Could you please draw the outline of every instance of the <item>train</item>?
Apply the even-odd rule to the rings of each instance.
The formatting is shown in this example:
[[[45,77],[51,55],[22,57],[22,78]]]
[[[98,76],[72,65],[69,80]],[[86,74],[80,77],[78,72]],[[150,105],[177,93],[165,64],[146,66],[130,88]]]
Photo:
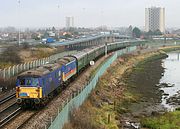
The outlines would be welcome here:
[[[106,45],[98,46],[89,49],[85,49],[78,53],[73,55],[69,55],[62,58],[60,58],[55,61],[51,63],[48,63],[42,66],[37,67],[37,68],[26,71],[17,76],[16,83],[16,100],[18,104],[22,107],[28,107],[26,106],[35,107],[44,106],[53,95],[68,85],[66,84],[71,81],[73,79],[87,67],[90,65],[90,61],[94,61],[105,54],[107,50],[108,53],[119,49],[122,49],[129,46],[137,44],[137,42],[131,42],[125,41],[123,42],[115,43],[111,43]]]

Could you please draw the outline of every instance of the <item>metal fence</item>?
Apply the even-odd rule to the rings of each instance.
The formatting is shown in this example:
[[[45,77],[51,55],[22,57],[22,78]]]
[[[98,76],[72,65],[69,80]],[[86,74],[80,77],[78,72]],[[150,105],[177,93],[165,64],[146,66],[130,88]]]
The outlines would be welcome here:
[[[85,100],[91,92],[95,87],[98,81],[100,76],[102,76],[102,75],[107,69],[117,58],[118,57],[125,53],[128,53],[133,51],[136,50],[136,46],[132,46],[134,47],[128,47],[125,49],[120,50],[116,52],[100,67],[97,72],[89,83],[85,86],[79,90],[72,94],[70,99],[67,98],[67,99],[59,108],[57,112],[57,115],[55,119],[51,118],[51,123],[48,128],[51,129],[62,129],[64,125],[70,118],[70,114],[73,110],[74,109],[78,108]],[[47,128],[47,126],[44,127]]]
[[[42,65],[46,64],[48,62],[53,62],[53,61],[58,59],[59,58],[64,57],[64,56],[73,54],[77,52],[78,51],[68,51],[70,52],[65,52],[56,54],[46,58],[39,59],[34,61],[28,62],[21,64],[15,65],[8,68],[2,69],[0,69],[0,78],[2,78],[7,79],[12,77],[24,71],[31,70],[29,69],[35,68]]]
[[[177,41],[172,42],[168,41],[165,43],[164,41],[158,40],[157,41],[153,41],[153,42],[150,41],[145,44],[148,45],[149,48],[156,48],[166,46],[179,46],[180,44],[180,42],[175,42]]]

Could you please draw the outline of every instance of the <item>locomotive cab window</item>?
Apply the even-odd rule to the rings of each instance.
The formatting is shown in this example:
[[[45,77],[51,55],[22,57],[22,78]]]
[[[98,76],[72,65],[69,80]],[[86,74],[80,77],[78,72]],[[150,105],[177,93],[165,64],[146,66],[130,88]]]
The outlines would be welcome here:
[[[25,79],[19,79],[19,81],[20,85],[31,86],[38,86],[39,85],[39,81],[38,78],[27,78]]]
[[[26,79],[26,85],[31,85],[32,83],[31,79]]]
[[[25,79],[20,79],[19,81],[20,85],[25,85]]]
[[[39,81],[38,78],[32,78],[32,86],[38,86],[39,85]]]

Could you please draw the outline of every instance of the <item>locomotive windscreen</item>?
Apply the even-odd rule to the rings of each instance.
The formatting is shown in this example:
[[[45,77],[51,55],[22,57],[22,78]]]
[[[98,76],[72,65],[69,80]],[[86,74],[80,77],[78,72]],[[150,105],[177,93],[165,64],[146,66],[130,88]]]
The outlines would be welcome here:
[[[32,87],[36,86],[39,86],[39,79],[37,78],[20,78],[18,79],[19,85],[21,85],[29,87],[34,86]]]

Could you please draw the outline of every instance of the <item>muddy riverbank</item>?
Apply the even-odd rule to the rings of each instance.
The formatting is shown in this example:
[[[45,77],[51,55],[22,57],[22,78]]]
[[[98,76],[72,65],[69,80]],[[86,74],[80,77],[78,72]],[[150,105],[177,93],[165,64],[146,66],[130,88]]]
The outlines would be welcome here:
[[[94,128],[101,129],[108,128],[106,129],[117,128],[121,128],[126,126],[127,122],[134,122],[134,124],[138,124],[140,116],[148,116],[152,114],[160,111],[164,112],[164,109],[155,105],[161,101],[161,97],[162,92],[156,87],[150,87],[151,83],[155,84],[158,82],[153,80],[157,80],[161,78],[161,74],[164,69],[161,67],[159,67],[161,62],[160,59],[166,57],[167,55],[158,51],[150,52],[146,52],[136,53],[125,55],[117,60],[107,71],[101,78],[95,90],[91,94],[88,100],[84,103],[82,107],[73,113],[71,123],[67,124],[64,128],[80,128],[78,129],[85,128]],[[148,66],[147,70],[143,70],[146,66],[148,62]],[[158,72],[152,76],[151,77],[152,72]],[[148,73],[149,74],[146,78],[144,75]],[[155,59],[156,63],[153,63]],[[141,74],[139,77],[139,72]],[[134,85],[136,84],[141,86]]]
[[[167,55],[161,54],[160,55],[156,55],[148,58],[138,63],[138,65],[137,65],[128,72],[123,75],[122,81],[125,83],[127,90],[131,92],[134,96],[138,96],[138,101],[137,103],[133,103],[128,106],[128,108],[131,113],[132,114],[126,114],[128,115],[137,117],[140,116],[149,116],[157,112],[164,112],[165,108],[164,107],[160,105],[163,92],[160,88],[156,86],[161,78],[164,71],[164,69],[161,64],[162,64],[162,59],[167,57]]]

